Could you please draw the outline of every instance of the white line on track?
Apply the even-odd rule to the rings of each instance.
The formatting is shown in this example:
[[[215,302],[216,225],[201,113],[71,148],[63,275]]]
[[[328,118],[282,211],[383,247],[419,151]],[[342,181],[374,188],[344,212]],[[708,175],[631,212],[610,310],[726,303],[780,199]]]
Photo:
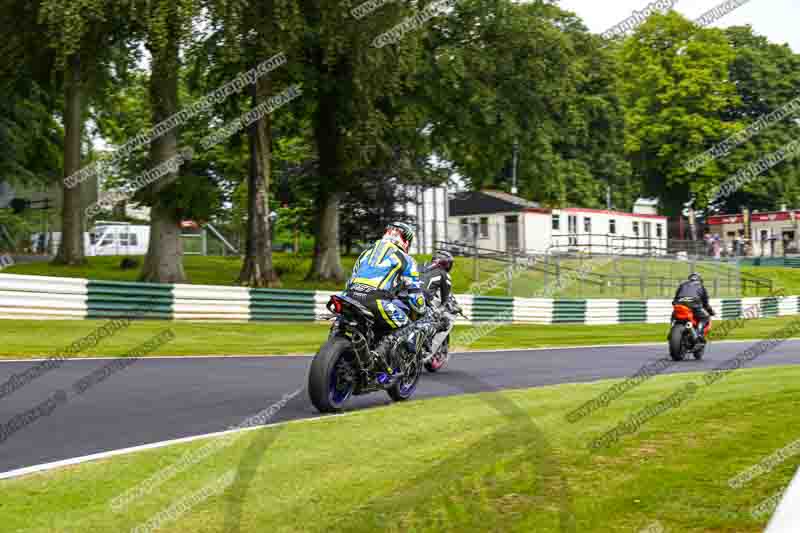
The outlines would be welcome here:
[[[203,439],[214,438],[236,433],[276,427],[292,424],[304,423],[343,417],[364,413],[366,411],[352,411],[344,413],[279,422],[266,425],[235,429],[163,441],[115,450],[106,451],[84,456],[30,466],[0,473],[0,480],[9,479],[75,465],[98,460],[176,445],[195,441]]]

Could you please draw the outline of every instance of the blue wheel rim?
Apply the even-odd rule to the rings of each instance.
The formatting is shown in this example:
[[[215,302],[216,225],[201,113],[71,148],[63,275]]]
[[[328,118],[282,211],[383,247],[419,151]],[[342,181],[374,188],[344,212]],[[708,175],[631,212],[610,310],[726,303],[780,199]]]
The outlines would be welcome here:
[[[406,396],[410,395],[415,389],[417,385],[418,381],[415,376],[415,379],[410,383],[406,385],[402,385],[399,389],[401,395]],[[419,366],[419,360],[414,363],[415,374],[419,374],[420,369]]]
[[[339,383],[339,377],[340,363],[343,358],[343,354],[333,366],[329,378],[329,398],[334,405],[339,406],[345,402],[350,396],[354,387],[354,383],[351,382],[346,388],[342,388],[338,387]]]

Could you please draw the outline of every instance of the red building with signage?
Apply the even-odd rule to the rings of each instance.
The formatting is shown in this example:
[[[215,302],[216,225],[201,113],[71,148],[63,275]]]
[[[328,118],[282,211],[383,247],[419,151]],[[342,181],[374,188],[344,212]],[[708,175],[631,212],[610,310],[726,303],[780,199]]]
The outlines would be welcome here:
[[[798,222],[800,218],[800,211],[787,210],[778,212],[754,212],[749,215],[749,222],[746,218],[747,214],[722,215],[709,217],[707,221],[710,233],[719,235],[728,249],[732,249],[735,242],[739,240],[749,244],[751,256],[778,256],[787,253],[798,253]]]

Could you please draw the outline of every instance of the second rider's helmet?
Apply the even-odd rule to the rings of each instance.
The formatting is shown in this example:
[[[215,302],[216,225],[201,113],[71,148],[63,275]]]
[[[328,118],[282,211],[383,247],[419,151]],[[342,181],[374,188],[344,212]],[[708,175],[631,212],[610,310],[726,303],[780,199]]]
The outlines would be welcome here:
[[[449,252],[444,250],[440,250],[435,254],[431,263],[433,267],[441,268],[448,272],[450,272],[452,268],[454,261],[453,255]]]

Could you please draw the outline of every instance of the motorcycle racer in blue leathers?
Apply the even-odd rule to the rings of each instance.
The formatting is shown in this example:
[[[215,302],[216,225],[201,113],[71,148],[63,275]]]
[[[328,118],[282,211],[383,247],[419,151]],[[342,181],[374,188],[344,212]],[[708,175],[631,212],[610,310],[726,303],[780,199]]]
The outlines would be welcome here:
[[[413,228],[408,224],[401,222],[394,222],[388,225],[382,238],[361,254],[355,263],[351,277],[347,283],[344,294],[360,302],[370,310],[376,319],[376,328],[380,334],[384,335],[376,350],[377,355],[387,359],[395,342],[404,339],[408,340],[415,331],[428,335],[432,334],[433,326],[423,318],[427,312],[425,295],[420,279],[417,263],[408,253],[414,237]]]

